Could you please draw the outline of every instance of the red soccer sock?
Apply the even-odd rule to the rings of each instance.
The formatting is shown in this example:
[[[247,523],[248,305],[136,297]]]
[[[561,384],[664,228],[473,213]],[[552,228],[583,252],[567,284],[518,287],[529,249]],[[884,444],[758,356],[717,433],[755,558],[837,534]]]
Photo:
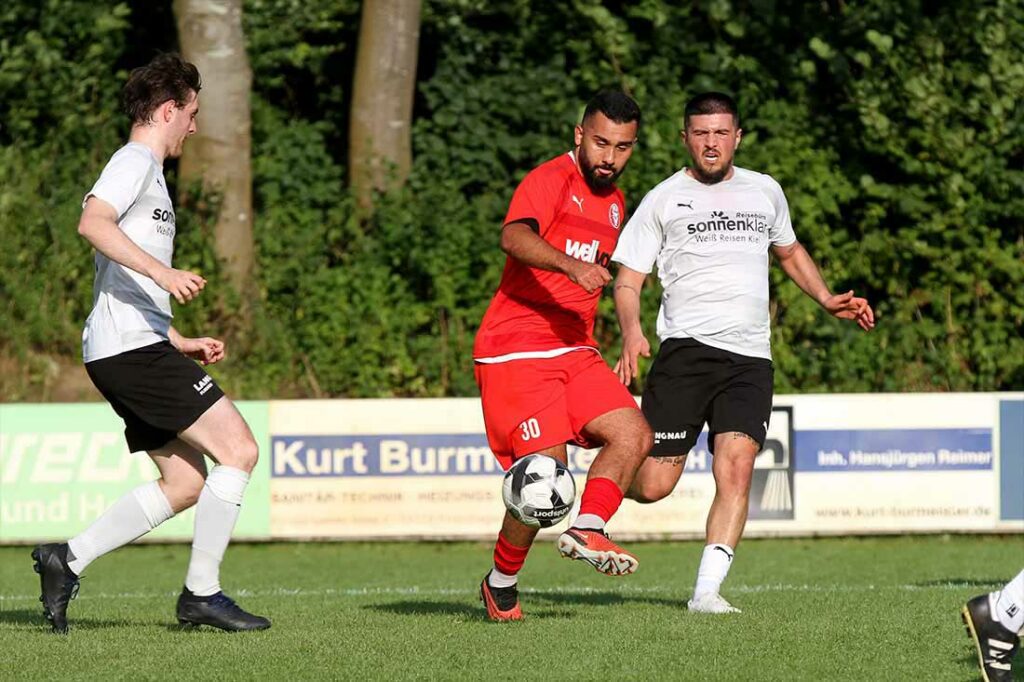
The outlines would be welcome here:
[[[502,573],[509,576],[514,576],[520,571],[525,562],[530,546],[520,547],[512,544],[503,536],[499,534],[495,547],[493,556],[495,568]]]
[[[588,480],[583,493],[578,518],[587,515],[593,515],[598,517],[605,523],[614,515],[623,500],[624,494],[615,482],[607,478],[600,477]]]

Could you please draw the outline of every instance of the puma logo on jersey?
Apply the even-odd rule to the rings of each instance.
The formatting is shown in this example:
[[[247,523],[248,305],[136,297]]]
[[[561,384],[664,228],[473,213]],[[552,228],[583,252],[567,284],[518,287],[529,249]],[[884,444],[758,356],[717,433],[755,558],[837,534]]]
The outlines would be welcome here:
[[[193,388],[201,395],[204,395],[212,386],[212,379],[209,375],[205,375],[200,381],[193,384]]]
[[[693,200],[688,201],[690,202],[681,202],[677,203],[677,207],[684,207],[693,210]]]
[[[588,243],[567,239],[565,249],[566,255],[581,261],[589,263],[595,263],[606,267],[610,263],[611,255],[610,253],[599,251],[600,241],[594,240]]]
[[[573,194],[571,198],[574,203],[576,203],[579,208],[580,212],[583,213],[583,198],[578,197]]]

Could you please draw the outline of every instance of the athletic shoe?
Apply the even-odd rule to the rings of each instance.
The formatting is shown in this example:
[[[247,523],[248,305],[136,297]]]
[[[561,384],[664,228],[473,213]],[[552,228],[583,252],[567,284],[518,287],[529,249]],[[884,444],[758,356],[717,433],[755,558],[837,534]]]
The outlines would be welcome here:
[[[716,592],[708,592],[695,599],[690,599],[687,603],[688,610],[697,613],[721,614],[728,613],[741,613],[741,610],[733,606],[719,594]]]
[[[209,596],[197,596],[184,587],[177,603],[177,619],[182,626],[208,625],[227,631],[263,630],[270,627],[271,623],[268,619],[246,612],[221,591]]]
[[[991,600],[994,595],[986,594],[971,599],[961,610],[961,616],[969,636],[975,645],[983,679],[987,682],[1011,681],[1011,661],[1019,646],[1020,638],[992,617]]]
[[[40,575],[41,591],[40,601],[43,605],[43,613],[52,626],[53,632],[65,635],[68,631],[66,613],[69,602],[77,596],[79,588],[79,578],[69,567],[67,563],[68,544],[64,543],[39,545],[31,553],[34,563],[34,570]]]
[[[638,559],[612,542],[603,530],[570,528],[560,535],[557,542],[558,549],[563,557],[586,561],[598,571],[610,576],[626,575],[636,571],[639,564]]]
[[[491,586],[488,582],[488,574],[484,578],[480,587],[480,598],[485,604],[488,618],[493,621],[518,621],[524,619],[518,599],[518,591],[516,586],[501,588]]]

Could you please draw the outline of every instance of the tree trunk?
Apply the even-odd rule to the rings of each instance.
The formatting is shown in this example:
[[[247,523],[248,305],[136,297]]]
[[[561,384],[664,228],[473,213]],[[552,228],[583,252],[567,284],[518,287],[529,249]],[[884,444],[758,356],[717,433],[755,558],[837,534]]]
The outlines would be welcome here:
[[[248,290],[253,267],[254,251],[252,219],[251,134],[250,96],[252,77],[242,29],[242,0],[175,0],[173,5],[183,57],[198,67],[202,80],[197,131],[185,145],[180,164],[181,186],[185,190],[190,181],[201,180],[205,189],[215,191],[221,199],[215,230],[215,252],[224,265],[229,280],[240,294]]]
[[[353,89],[349,143],[350,181],[362,207],[371,207],[373,190],[384,191],[404,183],[412,164],[411,141],[411,128],[420,24],[421,0],[363,0]]]

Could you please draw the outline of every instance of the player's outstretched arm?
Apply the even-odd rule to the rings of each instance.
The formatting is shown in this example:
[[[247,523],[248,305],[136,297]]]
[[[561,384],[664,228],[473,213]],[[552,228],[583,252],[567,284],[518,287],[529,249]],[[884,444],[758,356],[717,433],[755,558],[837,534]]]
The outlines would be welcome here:
[[[875,326],[874,312],[865,298],[855,297],[852,290],[842,294],[832,294],[823,279],[818,268],[805,248],[798,241],[788,245],[773,247],[773,251],[786,274],[808,295],[816,301],[831,314],[837,318],[855,320],[862,329],[869,331]]]
[[[169,329],[168,338],[171,344],[181,353],[205,365],[213,364],[224,359],[226,355],[224,341],[209,337],[191,338],[182,336],[172,325]]]
[[[638,373],[638,356],[650,357],[650,346],[642,331],[640,320],[640,293],[646,278],[645,274],[620,265],[614,288],[614,297],[617,315],[623,340],[622,354],[615,366],[614,370],[624,385],[628,385]]]
[[[78,232],[98,251],[111,260],[155,281],[160,287],[175,297],[179,303],[185,303],[196,297],[207,281],[195,273],[169,268],[135,244],[117,225],[117,210],[107,202],[92,195],[87,201],[78,225]]]
[[[562,273],[589,293],[599,289],[612,280],[610,273],[602,266],[577,260],[556,249],[538,235],[526,223],[510,223],[502,229],[501,248],[507,254],[531,267]]]

